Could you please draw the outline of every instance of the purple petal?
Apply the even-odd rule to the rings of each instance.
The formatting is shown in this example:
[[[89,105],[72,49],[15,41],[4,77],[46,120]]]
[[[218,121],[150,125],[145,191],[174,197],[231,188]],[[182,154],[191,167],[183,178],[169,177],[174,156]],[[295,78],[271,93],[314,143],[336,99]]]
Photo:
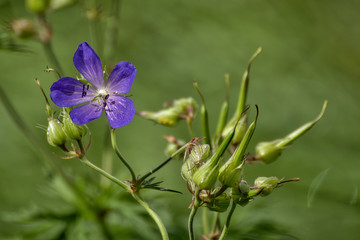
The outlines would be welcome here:
[[[79,45],[77,50],[74,55],[73,60],[73,62],[78,71],[82,74],[84,78],[92,84],[95,88],[100,89],[104,88],[105,84],[103,76],[103,71],[102,67],[101,62],[98,56],[88,43],[84,42],[83,43]]]
[[[97,101],[93,101],[78,107],[77,107],[71,110],[69,114],[73,122],[80,125],[85,124],[91,121],[100,117],[102,113],[103,107],[103,105],[98,103]]]
[[[106,86],[107,91],[110,92],[117,94],[124,94],[129,92],[130,90],[136,74],[136,68],[130,62],[122,61],[117,64],[109,76]]]
[[[131,100],[125,97],[121,96],[110,96],[107,100],[105,110],[107,117],[111,127],[114,128],[118,128],[126,125],[130,123],[132,120],[135,114],[134,102]]]
[[[69,77],[65,77],[60,79],[53,84],[50,89],[51,91],[50,96],[53,102],[57,105],[61,107],[68,107],[87,102],[91,101],[97,93],[95,89],[90,86],[83,83],[75,79]]]

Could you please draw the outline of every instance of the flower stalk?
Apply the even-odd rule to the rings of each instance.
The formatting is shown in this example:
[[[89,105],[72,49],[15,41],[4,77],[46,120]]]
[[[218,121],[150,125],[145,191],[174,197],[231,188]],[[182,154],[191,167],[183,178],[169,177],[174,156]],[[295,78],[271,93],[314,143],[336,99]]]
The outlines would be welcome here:
[[[112,146],[116,154],[119,158],[121,161],[129,171],[131,175],[132,179],[132,180],[135,184],[136,180],[136,176],[134,170],[132,168],[122,155],[119,150],[117,146],[116,141],[115,129],[111,128],[110,129],[110,133]]]

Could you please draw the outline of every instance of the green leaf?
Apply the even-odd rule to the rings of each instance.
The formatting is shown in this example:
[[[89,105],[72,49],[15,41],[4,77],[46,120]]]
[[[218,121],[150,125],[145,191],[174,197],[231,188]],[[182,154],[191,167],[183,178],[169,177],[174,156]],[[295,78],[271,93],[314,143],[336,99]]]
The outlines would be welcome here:
[[[309,209],[311,207],[316,194],[318,192],[321,185],[328,173],[329,169],[330,168],[326,169],[316,176],[314,180],[312,182],[309,189],[307,197],[307,205]]]

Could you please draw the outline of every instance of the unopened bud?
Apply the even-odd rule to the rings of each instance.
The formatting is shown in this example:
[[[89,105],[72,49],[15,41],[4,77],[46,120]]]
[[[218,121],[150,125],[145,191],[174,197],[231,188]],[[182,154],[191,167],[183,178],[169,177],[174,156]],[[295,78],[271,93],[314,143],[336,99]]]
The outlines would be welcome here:
[[[189,156],[191,160],[192,161],[196,163],[204,161],[209,157],[210,151],[210,146],[207,144],[202,144],[200,145],[195,145],[191,150],[191,152]]]
[[[261,160],[263,162],[267,164],[274,162],[281,154],[284,149],[284,147],[280,147],[279,144],[281,141],[281,139],[280,139],[269,142],[261,142],[257,144],[256,149],[257,158]]]
[[[262,191],[260,193],[261,196],[268,196],[277,186],[279,182],[279,180],[278,178],[273,176],[274,177],[258,177],[255,181],[255,185],[258,189],[262,189]]]
[[[57,147],[61,147],[65,146],[67,139],[67,137],[63,130],[62,125],[59,120],[53,118],[49,118],[48,120],[47,137],[48,143],[53,146]]]
[[[196,102],[192,97],[187,97],[189,98],[183,98],[175,100],[172,103],[172,107],[179,113],[187,114],[186,113],[188,109],[188,108],[192,108],[193,111],[196,112],[198,108],[198,106]]]
[[[26,0],[26,6],[29,11],[36,13],[42,13],[46,11],[49,7],[50,0]]]
[[[199,188],[200,189],[211,189],[215,184],[216,183],[219,171],[219,164],[216,163],[215,166],[210,160],[203,165],[198,168],[195,172],[193,176],[193,181]]]
[[[167,104],[166,108],[158,111],[157,112],[143,111],[137,112],[138,115],[155,122],[166,126],[175,126],[181,119],[185,119],[190,113],[192,118],[197,108],[197,105],[193,98],[181,98],[183,99],[178,99],[173,101],[169,104]]]
[[[325,101],[323,105],[323,107],[320,113],[316,119],[301,126],[283,138],[279,139],[269,142],[261,142],[257,144],[256,149],[256,158],[267,164],[274,162],[281,154],[283,150],[290,146],[290,144],[304,134],[314,126],[322,117],[324,113],[327,106],[327,101]]]
[[[63,114],[63,130],[68,137],[73,140],[81,140],[86,134],[88,130],[87,126],[85,125],[78,125],[74,123],[71,119],[69,113],[65,109],[64,107]]]
[[[170,157],[175,153],[182,147],[186,144],[186,142],[182,140],[178,139],[174,136],[168,135],[164,135],[164,137],[167,141],[168,143],[164,151],[165,155],[168,157]],[[182,159],[184,155],[185,154],[179,154],[174,157],[177,159]]]
[[[149,120],[151,120],[159,124],[167,126],[174,126],[180,121],[178,113],[172,108],[170,108],[168,109],[161,110],[157,112],[153,112],[145,111],[137,112],[137,114]]]

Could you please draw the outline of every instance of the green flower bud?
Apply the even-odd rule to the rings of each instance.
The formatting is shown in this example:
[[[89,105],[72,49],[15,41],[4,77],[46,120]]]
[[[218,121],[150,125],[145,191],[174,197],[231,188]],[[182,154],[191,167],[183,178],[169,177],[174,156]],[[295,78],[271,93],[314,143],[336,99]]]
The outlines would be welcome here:
[[[31,12],[38,13],[42,13],[46,11],[49,7],[50,0],[26,0],[26,5],[27,9]]]
[[[65,109],[64,107],[63,114],[63,130],[68,137],[73,140],[81,140],[86,134],[88,130],[87,126],[85,125],[78,125],[74,123],[73,122],[70,117],[69,114]]]
[[[283,150],[290,146],[291,143],[304,134],[314,126],[322,117],[324,113],[327,106],[327,101],[325,101],[322,110],[316,119],[303,125],[286,136],[286,137],[269,142],[261,142],[257,144],[256,149],[257,159],[259,159],[265,163],[268,164],[274,162],[281,154]]]
[[[168,135],[164,135],[164,137],[167,141],[168,143],[164,151],[164,152],[167,157],[171,157],[174,154],[182,147],[187,143],[182,140],[177,139],[175,136]],[[184,155],[183,153],[175,156],[174,159],[180,160],[181,158],[182,160]]]
[[[15,35],[21,39],[28,39],[34,37],[36,32],[35,27],[32,21],[28,19],[17,19],[12,22],[11,22],[10,26],[11,30]]]
[[[189,157],[192,162],[197,163],[204,161],[209,157],[210,151],[210,146],[207,144],[203,144],[201,145],[195,145],[191,150]]]
[[[185,118],[189,114],[188,111],[191,110],[191,114],[194,114],[194,112],[197,108],[196,102],[191,98],[183,98],[181,99],[175,100],[168,104],[165,109],[157,111],[158,112],[143,111],[137,112],[138,115],[155,122],[166,126],[175,126],[180,120]]]
[[[167,126],[175,126],[179,121],[179,115],[176,110],[172,108],[168,108],[170,109],[161,110],[157,112],[142,111],[137,113],[139,115],[145,118],[153,121],[159,124]]]
[[[256,152],[257,158],[261,159],[261,161],[267,164],[274,162],[281,154],[284,149],[284,147],[280,147],[279,144],[281,141],[281,139],[280,139],[269,142],[261,142],[257,144],[256,148]]]
[[[219,170],[219,161],[220,159],[223,155],[230,144],[232,139],[233,138],[235,129],[223,140],[223,141],[217,150],[205,164],[198,168],[194,174],[193,178],[193,182],[201,189],[211,189],[215,184],[218,176]]]
[[[242,194],[246,194],[246,195],[248,194],[250,189],[248,183],[244,180],[240,180],[242,181],[238,184],[238,188],[239,190]]]
[[[183,98],[175,100],[172,102],[172,106],[178,113],[182,113],[186,114],[187,111],[190,106],[192,108],[194,112],[196,112],[198,108],[198,106],[194,99],[191,97],[187,97],[189,98]]]
[[[255,185],[258,189],[262,189],[262,191],[260,193],[261,196],[268,196],[277,186],[279,182],[279,180],[278,178],[273,176],[274,177],[258,177],[255,181]]]
[[[200,145],[196,145],[191,149],[191,153],[189,154],[189,158],[186,160],[182,166],[181,173],[182,177],[186,180],[191,180],[194,173],[207,159],[209,155],[210,151],[210,146],[207,144],[204,144]]]
[[[49,118],[48,120],[47,137],[48,143],[53,146],[58,147],[63,147],[65,144],[67,140],[67,137],[63,130],[62,125],[58,120],[53,118]]]
[[[209,210],[219,212],[223,212],[227,210],[230,204],[230,199],[228,195],[224,193],[219,196],[215,198],[211,198],[210,201],[205,203],[204,206],[208,208]]]
[[[215,165],[214,162],[209,160],[208,162],[198,168],[193,175],[193,182],[201,189],[211,189],[215,184],[216,183],[219,171],[219,165],[216,161]]]
[[[237,185],[239,186],[232,187],[230,194],[231,197],[235,202],[236,203],[242,206],[244,206],[248,204],[249,202],[253,200],[253,197],[248,195],[251,190],[250,190],[249,186],[245,180],[241,180],[241,182]]]

